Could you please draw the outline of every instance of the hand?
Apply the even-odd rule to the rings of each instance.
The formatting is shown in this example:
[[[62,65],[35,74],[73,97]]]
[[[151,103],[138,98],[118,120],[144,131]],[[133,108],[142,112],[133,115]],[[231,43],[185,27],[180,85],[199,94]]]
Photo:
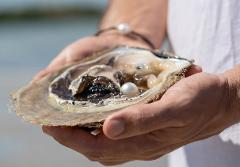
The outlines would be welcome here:
[[[103,128],[103,133],[98,136],[93,136],[78,128],[70,128],[48,127],[43,128],[44,132],[54,137],[60,143],[83,154],[92,160],[98,161],[105,165],[113,165],[133,160],[153,160],[180,147],[189,143],[209,137],[217,134],[237,121],[235,113],[231,109],[228,91],[228,83],[225,78],[215,75],[203,73],[199,73],[191,76],[180,81],[168,90],[164,95],[161,100],[153,103],[133,106],[122,110],[108,117],[105,122]],[[200,71],[195,66],[190,72],[190,74]]]
[[[150,47],[141,41],[134,40],[127,37],[116,34],[111,34],[105,33],[107,34],[102,34],[101,36],[95,37],[96,36],[83,38],[66,47],[49,65],[47,68],[39,72],[33,79],[33,81],[39,80],[41,78],[50,73],[69,65],[81,60],[83,58],[97,52],[114,47],[121,45],[125,45],[139,47],[148,48]]]

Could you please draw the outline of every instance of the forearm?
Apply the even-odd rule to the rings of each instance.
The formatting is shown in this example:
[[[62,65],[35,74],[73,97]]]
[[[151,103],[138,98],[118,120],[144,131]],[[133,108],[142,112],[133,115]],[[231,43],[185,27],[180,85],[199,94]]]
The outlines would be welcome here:
[[[236,65],[233,69],[227,71],[221,76],[226,79],[228,87],[228,96],[225,97],[229,98],[225,101],[228,101],[229,105],[229,109],[228,112],[233,114],[233,123],[237,123],[240,122],[240,65]]]
[[[131,29],[145,36],[154,44],[156,48],[160,48],[163,40],[166,34],[167,7],[167,0],[150,0],[152,1],[146,0],[110,0],[108,9],[100,25],[100,29],[104,29],[113,26],[115,26],[121,23],[126,23],[130,25]]]

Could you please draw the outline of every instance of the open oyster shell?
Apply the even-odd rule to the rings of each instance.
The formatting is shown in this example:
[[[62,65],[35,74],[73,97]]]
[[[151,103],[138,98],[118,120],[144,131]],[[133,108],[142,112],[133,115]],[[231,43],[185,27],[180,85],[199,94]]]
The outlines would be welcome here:
[[[36,82],[31,83],[16,92],[12,96],[13,101],[16,111],[16,113],[26,121],[31,123],[49,126],[72,126],[95,127],[100,127],[107,116],[119,109],[132,105],[142,103],[149,103],[160,99],[164,92],[171,86],[183,77],[186,70],[193,62],[183,58],[174,56],[166,52],[160,52],[137,48],[122,46],[100,53],[88,57],[79,63],[63,69],[49,75]]]

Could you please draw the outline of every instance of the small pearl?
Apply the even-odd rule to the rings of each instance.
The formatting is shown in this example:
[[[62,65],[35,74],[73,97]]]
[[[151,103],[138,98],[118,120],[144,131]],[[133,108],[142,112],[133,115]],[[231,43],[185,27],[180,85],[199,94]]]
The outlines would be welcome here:
[[[129,34],[131,31],[130,27],[126,24],[120,24],[117,26],[117,31],[118,29],[119,33],[124,34]]]
[[[139,95],[139,91],[137,86],[133,83],[129,82],[128,82],[124,84],[123,84],[121,88],[121,92],[125,95],[129,97],[133,97]]]
[[[149,74],[147,81],[147,85],[149,89],[154,87],[157,83],[157,77],[155,75],[151,74],[150,76]]]
[[[157,78],[160,83],[166,76],[167,75],[166,72],[161,72],[158,76]]]

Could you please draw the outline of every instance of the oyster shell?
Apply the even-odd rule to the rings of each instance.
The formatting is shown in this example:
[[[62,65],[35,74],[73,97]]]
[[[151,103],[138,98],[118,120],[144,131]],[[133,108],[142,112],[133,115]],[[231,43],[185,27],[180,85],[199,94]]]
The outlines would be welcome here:
[[[50,126],[72,126],[95,127],[100,127],[105,118],[110,114],[122,108],[139,103],[149,103],[160,99],[164,92],[171,86],[183,77],[186,70],[193,62],[183,58],[174,56],[166,52],[160,52],[137,48],[123,46],[90,56],[86,59],[76,64],[58,71],[47,76],[36,82],[31,83],[25,87],[12,94],[13,101],[16,111],[16,113],[26,121],[31,123]]]

